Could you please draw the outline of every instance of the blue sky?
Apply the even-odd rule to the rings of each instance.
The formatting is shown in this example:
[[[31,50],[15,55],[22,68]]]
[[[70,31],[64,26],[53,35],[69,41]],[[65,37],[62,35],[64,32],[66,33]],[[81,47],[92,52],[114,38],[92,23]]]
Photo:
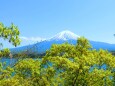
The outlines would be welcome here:
[[[100,41],[105,42],[111,43],[115,43],[115,37],[112,35],[115,34],[115,0],[0,0],[0,21],[2,22],[7,26],[9,26],[11,23],[12,22],[19,27],[20,32],[21,32],[20,36],[29,39],[39,39],[39,37],[43,38],[47,38],[51,37],[60,32],[65,30],[69,30],[80,36],[84,36],[90,40]],[[10,45],[8,45],[8,43],[1,40],[2,41],[3,41],[5,47],[13,47]],[[21,46],[30,43],[23,40]]]

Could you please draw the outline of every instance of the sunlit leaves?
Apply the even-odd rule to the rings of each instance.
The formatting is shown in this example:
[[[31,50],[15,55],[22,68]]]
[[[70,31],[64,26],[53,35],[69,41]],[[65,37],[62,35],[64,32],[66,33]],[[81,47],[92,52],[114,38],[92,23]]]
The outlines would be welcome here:
[[[33,76],[41,74],[40,73],[39,71],[40,67],[40,62],[37,60],[30,59],[27,59],[23,60],[18,62],[20,63],[17,63],[15,67],[17,75],[18,73],[20,77],[21,76],[25,78],[29,77],[33,77]]]
[[[2,85],[0,86],[8,86],[6,85],[13,86],[114,86],[115,84],[115,56],[114,56],[106,50],[101,50],[103,49],[97,50],[95,50],[91,48],[91,45],[90,45],[88,40],[83,37],[79,38],[78,37],[77,43],[76,45],[72,45],[68,43],[60,44],[62,45],[56,44],[52,45],[51,49],[47,51],[46,55],[41,59],[38,60],[34,59],[24,59],[20,60],[15,64],[13,68],[8,67],[4,69],[2,64],[0,64],[0,70],[1,74],[0,76],[1,78],[0,83],[2,83]],[[16,41],[15,37],[13,35],[11,40]],[[13,23],[11,29],[13,30],[14,27]],[[3,53],[1,50],[0,55],[4,54]],[[8,50],[4,51],[7,52],[8,52]],[[103,67],[105,64],[105,68]],[[19,38],[17,37],[16,37],[17,39]],[[1,79],[4,78],[3,80]],[[13,72],[13,76],[12,74]]]
[[[112,78],[110,77],[114,77],[112,72],[115,68],[114,66],[115,58],[112,54],[105,50],[102,50],[102,49],[98,51],[91,49],[91,45],[90,45],[88,40],[83,37],[79,38],[78,38],[76,46],[66,43],[65,43],[61,45],[52,45],[51,49],[48,51],[47,51],[46,55],[43,59],[42,62],[48,66],[45,68],[52,66],[56,71],[54,72],[58,72],[56,74],[57,77],[61,79],[64,83],[61,83],[62,86],[62,84],[66,86],[66,85],[79,86],[98,86],[107,84],[108,85],[112,85]],[[106,69],[103,69],[102,66],[105,65],[106,63]],[[57,82],[59,83],[58,80]],[[97,84],[94,84],[95,83]]]
[[[12,22],[11,26],[7,27],[2,23],[0,23],[0,37],[4,39],[4,40],[8,40],[8,42],[12,43],[15,47],[20,44],[21,40],[20,41],[19,34],[20,34],[17,26],[15,26]],[[8,56],[10,52],[9,49],[6,49],[2,50],[0,49],[0,53],[0,57]],[[0,43],[0,48],[1,48],[4,46],[2,45],[4,44]]]
[[[1,23],[0,24],[0,37],[4,39],[6,39],[10,42],[15,46],[19,45],[20,43],[20,38],[18,38],[18,37],[20,33],[17,26],[15,26],[12,22],[11,26],[7,27],[3,25],[5,24]]]

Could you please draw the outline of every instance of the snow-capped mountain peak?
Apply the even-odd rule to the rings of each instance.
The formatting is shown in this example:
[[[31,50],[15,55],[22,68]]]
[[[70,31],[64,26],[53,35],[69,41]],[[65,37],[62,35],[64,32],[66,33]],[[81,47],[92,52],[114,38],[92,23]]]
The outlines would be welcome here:
[[[11,49],[9,50],[13,53],[18,53],[26,50],[30,50],[32,52],[39,53],[37,54],[42,54],[46,53],[46,51],[50,49],[53,43],[54,44],[61,44],[67,42],[71,44],[72,44],[76,45],[76,41],[79,36],[69,31],[63,31],[59,33],[53,37],[49,39],[47,39],[43,41],[41,41],[37,43],[30,45],[24,46],[17,48]],[[89,41],[93,47],[94,48],[98,50],[101,48],[106,50],[113,51],[115,50],[115,44],[110,44],[102,42],[90,41],[92,40]]]
[[[67,40],[72,39],[77,40],[77,39],[79,36],[70,31],[66,30],[67,31],[63,31],[57,34],[53,37],[49,40]]]

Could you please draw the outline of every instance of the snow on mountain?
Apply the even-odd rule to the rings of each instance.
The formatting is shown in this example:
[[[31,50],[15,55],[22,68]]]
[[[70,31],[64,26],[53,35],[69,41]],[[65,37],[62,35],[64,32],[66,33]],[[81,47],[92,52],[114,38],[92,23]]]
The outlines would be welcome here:
[[[70,31],[66,30],[67,31],[63,31],[57,34],[48,40],[68,40],[72,39],[73,40],[77,40],[77,39],[79,36]]]
[[[79,36],[71,32],[66,30],[67,31],[63,31],[57,34],[49,39],[44,40],[36,43],[34,44],[24,46],[11,49],[12,52],[16,53],[17,51],[17,53],[21,51],[30,50],[28,51],[36,52],[40,54],[45,53],[47,49],[48,51],[52,45],[53,44],[61,44],[67,42],[71,44],[74,44],[75,45],[77,41],[77,38],[81,36]],[[98,42],[89,40],[89,41],[93,47],[95,49],[99,50],[100,48],[111,51],[114,50],[115,50],[115,44],[110,44],[102,42]]]

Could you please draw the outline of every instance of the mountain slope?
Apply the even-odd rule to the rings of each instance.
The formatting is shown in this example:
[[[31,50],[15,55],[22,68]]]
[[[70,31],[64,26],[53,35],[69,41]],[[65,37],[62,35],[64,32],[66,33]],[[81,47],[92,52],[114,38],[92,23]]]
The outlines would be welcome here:
[[[50,38],[50,40],[71,40],[69,39],[73,40],[77,40],[77,39],[79,36],[67,30],[65,31],[63,31],[55,35],[54,37]]]
[[[61,44],[67,42],[75,45],[77,41],[77,38],[81,36],[79,36],[69,31],[63,31],[57,34],[53,37],[52,37],[49,39],[39,42],[35,44],[25,46],[21,47],[19,47],[11,49],[11,52],[17,53],[18,52],[28,50],[32,52],[36,52],[40,54],[47,52],[45,51],[49,49],[50,49],[51,45],[54,44]],[[105,49],[111,51],[115,50],[115,44],[111,44],[102,42],[90,41],[90,42],[93,47],[93,48],[98,49],[103,48],[101,49]]]

